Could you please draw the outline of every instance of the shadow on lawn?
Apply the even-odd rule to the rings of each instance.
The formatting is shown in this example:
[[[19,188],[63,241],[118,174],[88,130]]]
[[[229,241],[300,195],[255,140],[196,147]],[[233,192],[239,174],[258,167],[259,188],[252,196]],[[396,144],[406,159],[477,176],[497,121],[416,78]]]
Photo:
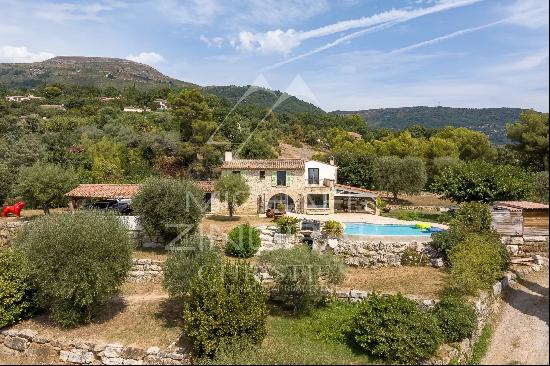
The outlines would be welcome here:
[[[176,299],[167,299],[162,301],[159,305],[159,312],[155,313],[154,317],[164,322],[165,327],[182,327],[183,323],[183,301]]]
[[[114,300],[101,307],[93,317],[89,324],[101,324],[106,323],[113,319],[116,316],[121,313],[126,309],[127,305],[124,301],[120,301],[120,299],[116,298]],[[62,329],[68,329],[53,320],[52,320],[48,311],[44,311],[32,319],[37,323],[48,327]],[[83,326],[79,325],[75,327]],[[74,327],[68,327],[70,329]]]

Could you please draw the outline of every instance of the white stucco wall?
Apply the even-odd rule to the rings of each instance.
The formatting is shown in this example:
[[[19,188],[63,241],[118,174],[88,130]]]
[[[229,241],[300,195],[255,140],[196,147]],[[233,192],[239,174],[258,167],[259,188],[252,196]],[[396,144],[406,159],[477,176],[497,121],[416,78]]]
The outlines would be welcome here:
[[[324,163],[317,161],[311,160],[305,162],[304,182],[306,186],[312,186],[308,184],[308,168],[319,168],[319,186],[322,186],[324,179],[328,179],[333,180],[336,184],[337,176],[337,166]]]

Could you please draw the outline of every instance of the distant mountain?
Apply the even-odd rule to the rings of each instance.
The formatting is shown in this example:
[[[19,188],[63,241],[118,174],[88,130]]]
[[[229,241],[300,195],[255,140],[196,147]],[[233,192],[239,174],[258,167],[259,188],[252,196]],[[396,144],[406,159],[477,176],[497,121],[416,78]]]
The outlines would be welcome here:
[[[241,103],[245,105],[250,104],[263,108],[272,108],[283,94],[282,92],[263,88],[255,88],[253,92],[248,95]],[[301,100],[293,96],[289,96],[273,109],[277,112],[293,114],[308,112],[311,113],[325,113],[322,109],[310,103]],[[204,90],[219,97],[227,100],[232,104],[237,103],[245,94],[249,90],[250,86],[239,86],[232,85],[228,86],[210,86],[204,87]]]
[[[59,82],[66,84],[91,85],[102,87],[112,86],[119,88],[135,85],[136,87],[149,88],[166,86],[171,87],[199,87],[198,85],[168,77],[150,66],[125,59],[98,57],[58,56],[41,62],[29,63],[0,63],[0,84],[5,85],[8,89],[27,88],[34,88],[43,84]],[[245,94],[249,86],[230,86],[213,86],[203,87],[206,91],[226,100],[233,105]],[[264,108],[271,108],[283,93],[260,88],[246,98],[242,103],[255,105]],[[290,96],[275,108],[275,111],[282,113],[323,112],[320,108],[294,97]]]
[[[171,78],[161,73],[152,67],[147,65],[123,59],[99,57],[83,57],[59,56],[41,62],[29,63],[0,63],[0,83],[11,89],[18,88],[33,88],[42,84],[56,82],[83,85],[94,85],[100,87],[114,86],[120,88],[133,85],[144,87],[176,86],[177,87],[194,86],[194,84]]]
[[[492,142],[496,144],[505,144],[507,140],[505,125],[518,120],[519,116],[523,109],[517,108],[484,108],[480,109],[470,108],[434,107],[416,106],[418,107],[411,107],[374,109],[355,111],[335,111],[334,113],[344,115],[357,114],[366,120],[368,125],[372,127],[380,127],[392,129],[402,129],[408,126],[416,124],[434,128],[449,126],[462,127],[466,127],[475,130],[481,131],[488,135]]]

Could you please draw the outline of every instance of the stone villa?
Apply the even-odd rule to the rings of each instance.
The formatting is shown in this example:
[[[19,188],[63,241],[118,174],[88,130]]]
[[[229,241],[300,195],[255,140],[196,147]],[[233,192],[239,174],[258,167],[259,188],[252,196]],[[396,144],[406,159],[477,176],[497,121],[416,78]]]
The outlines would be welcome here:
[[[221,167],[222,174],[241,174],[250,188],[250,194],[246,202],[237,208],[235,214],[240,215],[258,215],[265,214],[268,209],[277,209],[284,205],[284,209],[288,212],[308,214],[330,214],[336,212],[362,212],[377,213],[376,203],[377,193],[365,189],[337,184],[337,167],[332,159],[329,164],[313,160],[291,159],[233,159],[232,152],[226,152],[224,161]],[[73,207],[79,207],[78,201],[89,199],[130,199],[139,191],[139,184],[83,184],[66,194],[71,200]],[[196,185],[205,193],[205,210],[207,214],[228,215],[227,204],[220,201],[218,193],[214,189],[214,181],[196,181]]]
[[[248,199],[242,206],[238,207],[236,213],[240,215],[250,215],[263,214],[269,209],[277,209],[282,203],[286,211],[307,214],[329,214],[338,211],[356,211],[367,212],[371,210],[375,213],[375,202],[377,194],[367,190],[337,184],[337,167],[332,159],[329,164],[313,160],[291,159],[233,159],[232,152],[226,152],[224,161],[221,167],[222,174],[242,174],[250,188],[250,195]],[[207,197],[210,201],[209,212],[216,214],[227,214],[226,204],[220,202],[215,192],[207,192]],[[370,200],[371,208],[367,207]]]

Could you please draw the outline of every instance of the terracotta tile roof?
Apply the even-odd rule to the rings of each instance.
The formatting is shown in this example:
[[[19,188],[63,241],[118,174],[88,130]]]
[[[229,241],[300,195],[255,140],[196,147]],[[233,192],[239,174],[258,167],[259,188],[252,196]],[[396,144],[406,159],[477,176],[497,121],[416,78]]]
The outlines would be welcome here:
[[[305,170],[305,161],[301,159],[236,159],[234,160],[224,162],[221,167],[223,169],[234,169],[253,170],[257,169],[276,170]]]
[[[120,198],[133,198],[140,189],[140,184],[81,184],[77,187],[64,195],[75,198],[107,198],[111,199]]]
[[[213,192],[214,190],[214,182],[212,181],[197,181],[195,182],[198,187],[205,192]]]
[[[378,196],[379,194],[377,191],[369,190],[362,188],[356,187],[340,184],[336,184],[333,186],[337,189],[347,190],[356,191],[360,192],[367,193]]]
[[[495,202],[495,206],[508,207],[515,209],[523,209],[527,210],[532,209],[549,209],[549,205],[540,203],[525,201],[497,201],[499,202]]]

